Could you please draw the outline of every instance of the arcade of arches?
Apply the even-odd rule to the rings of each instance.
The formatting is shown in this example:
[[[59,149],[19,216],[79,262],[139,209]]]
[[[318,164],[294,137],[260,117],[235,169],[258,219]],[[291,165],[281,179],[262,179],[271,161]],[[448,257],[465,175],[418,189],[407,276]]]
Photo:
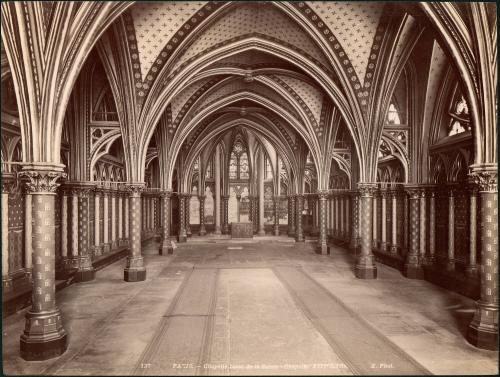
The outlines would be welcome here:
[[[356,259],[351,274],[370,285],[383,264],[401,271],[403,281],[422,279],[477,301],[476,309],[462,338],[481,350],[498,348],[498,291],[496,97],[497,87],[496,4],[490,3],[261,2],[10,2],[1,4],[2,166],[2,270],[4,317],[26,307],[25,328],[20,340],[20,356],[27,360],[43,360],[65,353],[69,338],[56,299],[56,287],[72,282],[97,285],[96,271],[126,256],[123,285],[148,280],[148,261],[141,252],[145,241],[159,239],[157,254],[169,259],[194,242],[242,237],[287,239],[297,246],[314,245],[317,259],[328,255],[334,265],[336,248],[347,250]]]

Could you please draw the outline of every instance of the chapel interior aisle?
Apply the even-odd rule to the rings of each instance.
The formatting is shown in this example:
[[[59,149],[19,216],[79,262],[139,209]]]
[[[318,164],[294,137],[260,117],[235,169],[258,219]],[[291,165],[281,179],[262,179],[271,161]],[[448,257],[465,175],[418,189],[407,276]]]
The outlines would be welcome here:
[[[379,266],[379,279],[368,285],[352,276],[353,256],[341,249],[334,249],[335,257],[316,255],[311,244],[248,243],[186,244],[179,247],[173,256],[156,256],[157,244],[152,243],[144,250],[149,273],[146,281],[132,285],[121,282],[123,261],[116,263],[97,273],[96,281],[73,285],[59,292],[57,297],[72,339],[68,351],[59,358],[41,362],[22,363],[17,352],[17,339],[10,335],[19,333],[24,325],[23,312],[5,319],[4,325],[4,373],[11,374],[74,375],[79,374],[112,375],[251,375],[358,374],[372,365],[360,365],[348,347],[374,338],[388,357],[385,361],[377,357],[374,373],[390,375],[406,373],[387,349],[395,350],[400,360],[406,360],[415,374],[497,374],[497,352],[478,350],[469,345],[462,336],[473,313],[474,301],[436,287],[426,281],[408,281],[388,267]],[[319,327],[317,322],[348,326],[345,314],[350,311],[355,314],[348,320],[364,329],[371,327],[377,329],[361,339],[339,337],[337,332]],[[433,350],[437,347],[442,351],[438,356]]]

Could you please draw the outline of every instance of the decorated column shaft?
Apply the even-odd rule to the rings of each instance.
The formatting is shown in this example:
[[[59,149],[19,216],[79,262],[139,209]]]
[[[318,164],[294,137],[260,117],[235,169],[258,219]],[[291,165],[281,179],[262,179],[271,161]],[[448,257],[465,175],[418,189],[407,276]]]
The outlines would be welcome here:
[[[2,273],[3,289],[9,289],[11,285],[9,277],[9,195],[11,183],[11,178],[7,179],[3,174],[2,177],[2,231]]]
[[[222,200],[222,208],[223,212],[222,216],[223,220],[223,231],[222,229],[223,234],[227,234],[229,233],[228,214],[229,195],[223,195],[221,196]]]
[[[497,165],[484,167],[474,167],[472,173],[472,177],[479,186],[480,203],[481,209],[480,213],[481,251],[481,264],[480,268],[481,282],[481,295],[473,319],[468,328],[467,337],[468,341],[479,348],[494,350],[498,350],[498,203],[497,180]]]
[[[373,197],[377,189],[376,184],[368,183],[359,183],[358,188],[360,192],[360,208],[361,210],[360,223],[361,245],[360,252],[357,258],[355,269],[355,277],[362,279],[375,279],[377,276],[377,269],[374,261],[374,257],[372,252],[373,236]]]
[[[397,255],[398,251],[397,230],[397,200],[398,192],[396,189],[392,189],[390,192],[392,204],[391,223],[391,240],[390,253],[394,255]]]
[[[207,198],[203,195],[200,195],[199,198],[199,203],[200,207],[199,208],[200,224],[200,228],[199,232],[200,236],[202,236],[206,235],[205,222],[205,198]]]
[[[185,198],[185,208],[186,206],[185,213],[185,219],[186,223],[185,225],[186,233],[187,237],[191,237],[192,235],[190,224],[190,211],[191,205],[190,207],[191,201],[191,199],[192,195],[188,193]]]
[[[112,249],[116,249],[118,245],[117,232],[117,213],[116,209],[117,196],[117,192],[114,188],[111,192],[110,196],[111,206],[111,247]]]
[[[90,183],[88,184],[82,182],[74,186],[74,190],[78,196],[78,220],[77,224],[78,228],[78,254],[73,256],[73,258],[76,263],[77,270],[75,275],[75,279],[80,282],[89,281],[95,279],[95,271],[92,264],[91,253],[89,242],[89,197],[94,185]]]
[[[67,259],[68,253],[68,191],[61,187],[62,196],[61,205],[61,254],[63,261]],[[31,205],[29,208],[30,215],[31,217]],[[32,238],[31,234],[29,238]]]
[[[275,236],[279,236],[279,214],[280,200],[280,196],[275,196],[273,201],[274,207],[274,234]]]
[[[351,209],[351,231],[350,248],[355,251],[359,247],[360,243],[359,234],[359,195],[357,191],[351,191],[351,200],[352,204]]]
[[[426,236],[427,238],[426,229],[427,216],[426,211],[426,197],[427,195],[425,187],[420,190],[420,218],[419,225],[420,223],[419,234],[419,257],[422,264],[426,259]]]
[[[133,183],[127,185],[129,192],[129,230],[130,234],[129,247],[129,254],[124,272],[124,281],[131,282],[142,281],[146,279],[146,271],[141,253],[141,226],[142,222],[141,203],[141,193],[145,186],[143,183]]]
[[[406,189],[409,195],[409,244],[404,267],[404,274],[407,278],[416,279],[423,279],[423,271],[419,254],[420,248],[419,250],[420,213],[420,196],[421,198],[420,188],[416,186],[407,186]]]
[[[386,189],[382,189],[380,193],[381,201],[381,236],[380,249],[383,253],[387,251],[387,197],[388,193]]]
[[[469,237],[469,258],[466,270],[467,275],[473,277],[477,276],[478,272],[477,259],[477,207],[478,187],[472,182],[469,187],[470,201]]]
[[[455,271],[455,206],[454,189],[450,188],[449,192],[448,201],[448,246],[447,263],[446,267],[448,271]]]
[[[100,208],[102,195],[102,191],[100,187],[96,187],[95,191],[94,206],[94,256],[98,256],[102,255],[102,251],[100,225]]]
[[[171,195],[171,191],[167,190],[161,194],[163,215],[162,240],[160,245],[159,254],[162,255],[172,254],[173,250],[172,243],[170,239],[170,227]]]
[[[127,244],[128,246],[129,240],[129,236],[130,232],[129,231],[130,227],[129,218],[130,213],[129,208],[129,196],[125,194],[124,199],[124,230],[125,244]]]
[[[109,238],[109,189],[104,189],[103,192],[103,206],[104,210],[103,217],[103,252],[105,253],[110,251],[111,250],[111,246]]]
[[[372,207],[373,215],[372,214],[373,221],[372,219],[373,233],[372,240],[373,248],[377,249],[378,247],[378,220],[378,200],[379,194],[378,190],[376,190],[373,195]]]
[[[429,250],[428,256],[426,259],[426,264],[431,265],[435,263],[435,235],[436,228],[435,207],[436,209],[435,202],[435,188],[432,187],[428,190],[429,202],[429,247],[428,252]]]
[[[180,193],[178,194],[179,204],[179,229],[178,242],[182,243],[187,241],[186,226],[185,228],[186,220],[186,208],[185,204],[186,198],[186,194]]]
[[[288,226],[288,236],[290,237],[294,237],[295,235],[295,196],[293,195],[289,195],[288,198],[289,209]]]
[[[303,227],[302,214],[304,202],[304,195],[302,194],[298,194],[295,196],[296,202],[295,207],[296,211],[295,213],[296,219],[295,224],[296,222],[296,227],[295,238],[296,242],[303,242],[305,241],[303,233]]]
[[[61,313],[56,306],[55,297],[55,198],[58,185],[56,181],[65,175],[60,167],[44,170],[39,166],[24,170],[21,174],[29,179],[27,187],[32,196],[32,213],[33,225],[32,229],[33,273],[32,307],[26,314],[26,323],[24,331],[20,338],[20,353],[22,358],[26,360],[44,360],[59,356],[67,349],[67,335],[62,325]]]
[[[319,206],[319,249],[320,253],[325,255],[329,253],[329,249],[327,241],[327,206],[328,194],[329,194],[328,190],[321,190],[318,192]]]
[[[340,239],[344,239],[346,234],[345,221],[345,197],[344,192],[341,192],[339,197],[340,213]]]
[[[24,230],[25,234],[25,268],[28,270],[27,273],[31,274],[32,264],[32,196],[26,188],[25,203],[25,226]]]
[[[123,245],[124,234],[123,231],[123,201],[124,193],[120,191],[119,193],[118,191],[118,220],[117,218],[118,226],[117,235],[119,247]]]

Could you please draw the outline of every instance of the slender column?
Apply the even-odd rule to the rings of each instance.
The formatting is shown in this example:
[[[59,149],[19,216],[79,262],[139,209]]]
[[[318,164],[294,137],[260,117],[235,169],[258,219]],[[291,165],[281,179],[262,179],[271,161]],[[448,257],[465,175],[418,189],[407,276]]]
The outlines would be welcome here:
[[[275,236],[279,236],[280,233],[279,228],[279,214],[280,200],[280,196],[275,196],[274,199],[274,234]]]
[[[28,192],[26,192],[25,197],[25,221],[24,225],[25,237],[25,268],[29,271],[27,271],[31,276],[32,262],[32,251],[33,253],[32,246],[32,195]],[[61,227],[64,228],[64,224],[62,224]]]
[[[376,184],[368,183],[358,183],[358,188],[360,192],[360,202],[361,210],[360,223],[361,245],[360,252],[357,259],[355,269],[355,277],[362,279],[376,279],[377,275],[377,269],[374,261],[374,257],[372,251],[373,239],[373,196],[377,189]]]
[[[419,255],[419,228],[420,218],[419,214],[420,204],[420,189],[416,186],[407,186],[406,189],[409,195],[409,215],[410,219],[409,224],[410,228],[409,235],[410,238],[408,252],[406,256],[406,262],[404,268],[404,274],[407,278],[416,279],[423,279],[423,272]]]
[[[223,234],[227,234],[229,233],[228,214],[228,209],[229,195],[223,195],[221,196],[223,203],[222,202],[223,216]]]
[[[218,145],[215,152],[214,166],[215,172],[215,234],[220,235],[221,233],[221,187],[220,183],[221,179],[220,168],[220,150]]]
[[[89,245],[89,196],[94,186],[92,183],[87,183],[81,182],[74,189],[76,190],[78,197],[78,253],[77,262],[78,270],[76,271],[75,278],[77,282],[82,282],[94,280],[95,276],[95,271],[92,264]]]
[[[103,218],[103,226],[104,230],[103,235],[103,252],[105,253],[110,251],[111,250],[111,246],[109,238],[109,193],[110,195],[109,189],[104,189],[103,194],[103,207],[104,211]]]
[[[449,192],[448,203],[448,250],[446,270],[451,271],[455,271],[455,247],[454,243],[455,237],[454,233],[455,229],[455,213],[454,194],[452,187]]]
[[[58,185],[56,181],[65,175],[60,167],[44,170],[38,165],[22,171],[21,175],[28,176],[27,189],[32,195],[32,211],[33,223],[32,230],[33,236],[32,240],[33,252],[33,276],[32,307],[26,314],[26,323],[24,331],[20,338],[20,356],[26,360],[44,360],[59,356],[67,350],[67,334],[63,327],[61,314],[55,303],[55,198]]]
[[[264,156],[262,153],[259,158],[258,180],[259,196],[259,226],[258,235],[265,235],[264,212],[264,173],[265,169],[264,160]]]
[[[346,191],[345,198],[345,237],[344,235],[345,240],[350,240],[350,234],[351,230],[350,223],[350,194]]]
[[[62,191],[61,214],[61,253],[63,260],[66,260],[68,255],[68,191],[63,188]],[[30,218],[32,214],[32,206],[29,206]],[[32,236],[29,237],[32,238]],[[32,242],[32,240],[29,241]]]
[[[419,242],[420,247],[419,250],[419,257],[422,264],[426,259],[426,229],[427,214],[426,213],[426,197],[427,193],[425,188],[420,189],[420,222],[419,220],[420,228],[419,233],[420,237]]]
[[[202,236],[206,235],[205,222],[205,200],[206,196],[202,195],[200,195],[199,198],[200,207],[199,211],[200,215],[200,229],[199,233],[201,237]]]
[[[236,208],[237,220],[238,224],[240,221],[240,210],[241,200],[241,196],[242,195],[238,194],[236,196],[237,205]]]
[[[469,260],[466,269],[466,275],[473,277],[477,276],[478,272],[477,259],[477,207],[478,187],[473,183],[469,184],[470,204],[470,214],[469,227],[470,225],[469,234]]]
[[[296,242],[304,242],[305,240],[303,234],[302,219],[302,215],[304,199],[304,195],[302,194],[297,194],[295,198],[296,198],[296,203],[295,207],[296,211],[295,215],[296,217],[296,225],[295,238]]]
[[[435,192],[434,188],[431,188],[428,193],[429,199],[429,254],[426,260],[427,265],[431,265],[435,263],[435,231],[436,227],[435,216]]]
[[[146,270],[141,252],[141,225],[142,221],[141,204],[141,193],[145,187],[145,183],[133,183],[127,185],[129,192],[129,219],[130,223],[129,227],[130,235],[129,250],[130,250],[124,271],[124,281],[131,282],[142,281],[146,280]]]
[[[497,180],[497,165],[490,166],[477,166],[473,167],[471,177],[479,187],[480,203],[481,209],[480,213],[481,251],[481,264],[480,268],[481,282],[481,295],[480,299],[477,303],[477,307],[472,321],[469,326],[467,334],[467,340],[475,346],[483,349],[498,350],[498,203]]]
[[[125,244],[127,245],[129,242],[129,198],[128,196],[124,196],[124,228]]]
[[[345,234],[344,219],[344,195],[342,191],[339,195],[339,233],[340,237],[339,238],[343,239]]]
[[[373,229],[373,238],[372,240],[373,248],[376,249],[378,248],[378,216],[377,218],[378,212],[377,214],[378,208],[378,198],[379,194],[378,190],[374,192],[373,199],[373,208],[372,206],[373,212],[373,223],[372,221]]]
[[[190,207],[192,194],[188,193],[185,198],[185,206],[186,208],[185,213],[185,217],[186,224],[185,226],[187,238],[192,236],[192,234],[190,226]]]
[[[313,194],[308,197],[308,202],[311,209],[312,219],[312,227],[311,232],[313,235],[317,235],[319,233],[317,217],[317,199],[316,195]]]
[[[102,250],[100,234],[100,203],[102,195],[102,190],[100,187],[96,187],[95,191],[94,208],[94,256],[98,256],[102,255]]]
[[[319,252],[324,255],[328,254],[330,252],[329,247],[327,241],[327,199],[329,194],[328,190],[318,190],[319,206],[319,215],[320,213],[319,222]]]
[[[113,189],[110,194],[111,208],[111,248],[114,249],[118,246],[117,243],[117,232],[116,219],[117,215],[116,206],[116,198],[117,194],[115,189]]]
[[[70,246],[69,251],[71,258],[70,257],[68,268],[75,267],[75,257],[79,256],[78,255],[78,191],[73,187],[71,187],[70,192],[70,213],[71,217],[69,222],[70,228]]]
[[[403,243],[402,248],[403,250],[405,255],[408,254],[408,250],[409,246],[408,242],[409,232],[409,220],[408,222],[409,216],[409,211],[408,196],[407,192],[403,192],[402,194],[403,210]]]
[[[330,190],[329,193],[327,201],[327,233],[330,238],[332,235],[332,215],[331,211],[332,205],[332,196]]]
[[[120,246],[123,246],[125,243],[124,221],[124,210],[125,194],[124,192],[120,192],[119,196],[118,205],[119,210],[118,221],[118,230],[119,234],[118,235],[120,242]]]
[[[187,194],[180,193],[178,194],[179,202],[179,217],[180,215],[179,224],[179,230],[178,241],[179,243],[187,241],[187,237],[185,225],[186,221],[186,210],[185,201],[187,197]]]
[[[391,240],[390,253],[394,255],[397,255],[398,251],[397,230],[397,197],[398,193],[396,189],[394,189],[390,191],[390,192],[392,203],[392,219],[391,223],[392,227],[391,236]]]
[[[334,234],[335,238],[338,238],[339,236],[339,218],[340,220],[339,213],[339,199],[337,191],[334,195]]]
[[[386,189],[384,188],[385,189],[381,189],[380,193],[381,201],[381,238],[380,249],[382,252],[386,252],[388,243],[387,242],[387,197],[388,193]]]
[[[172,191],[168,190],[161,193],[163,216],[162,240],[160,245],[159,254],[162,255],[172,254],[173,250],[172,243],[170,239],[170,218],[171,196],[171,192]]]
[[[293,195],[288,195],[289,207],[288,228],[288,236],[290,237],[294,237],[295,235],[295,195],[291,194]]]
[[[360,244],[359,231],[359,220],[360,204],[359,195],[357,191],[351,191],[352,203],[352,213],[351,220],[352,218],[350,248],[354,251],[356,251]]]
[[[11,288],[11,282],[9,278],[9,195],[11,184],[11,179],[8,180],[2,175],[2,239],[2,279],[4,288]]]

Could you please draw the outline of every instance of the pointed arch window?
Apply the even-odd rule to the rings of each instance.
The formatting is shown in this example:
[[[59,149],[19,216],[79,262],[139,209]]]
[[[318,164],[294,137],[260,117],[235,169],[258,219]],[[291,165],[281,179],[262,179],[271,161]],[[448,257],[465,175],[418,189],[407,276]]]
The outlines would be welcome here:
[[[248,155],[245,148],[241,142],[237,141],[234,145],[230,156],[229,173],[229,179],[249,179],[249,168]]]
[[[451,136],[459,134],[470,131],[469,114],[469,110],[467,102],[462,94],[460,95],[456,101],[452,105],[449,113],[451,118],[448,131],[448,136]]]
[[[400,114],[394,103],[390,103],[387,115],[387,123],[390,125],[401,125],[401,119]]]

